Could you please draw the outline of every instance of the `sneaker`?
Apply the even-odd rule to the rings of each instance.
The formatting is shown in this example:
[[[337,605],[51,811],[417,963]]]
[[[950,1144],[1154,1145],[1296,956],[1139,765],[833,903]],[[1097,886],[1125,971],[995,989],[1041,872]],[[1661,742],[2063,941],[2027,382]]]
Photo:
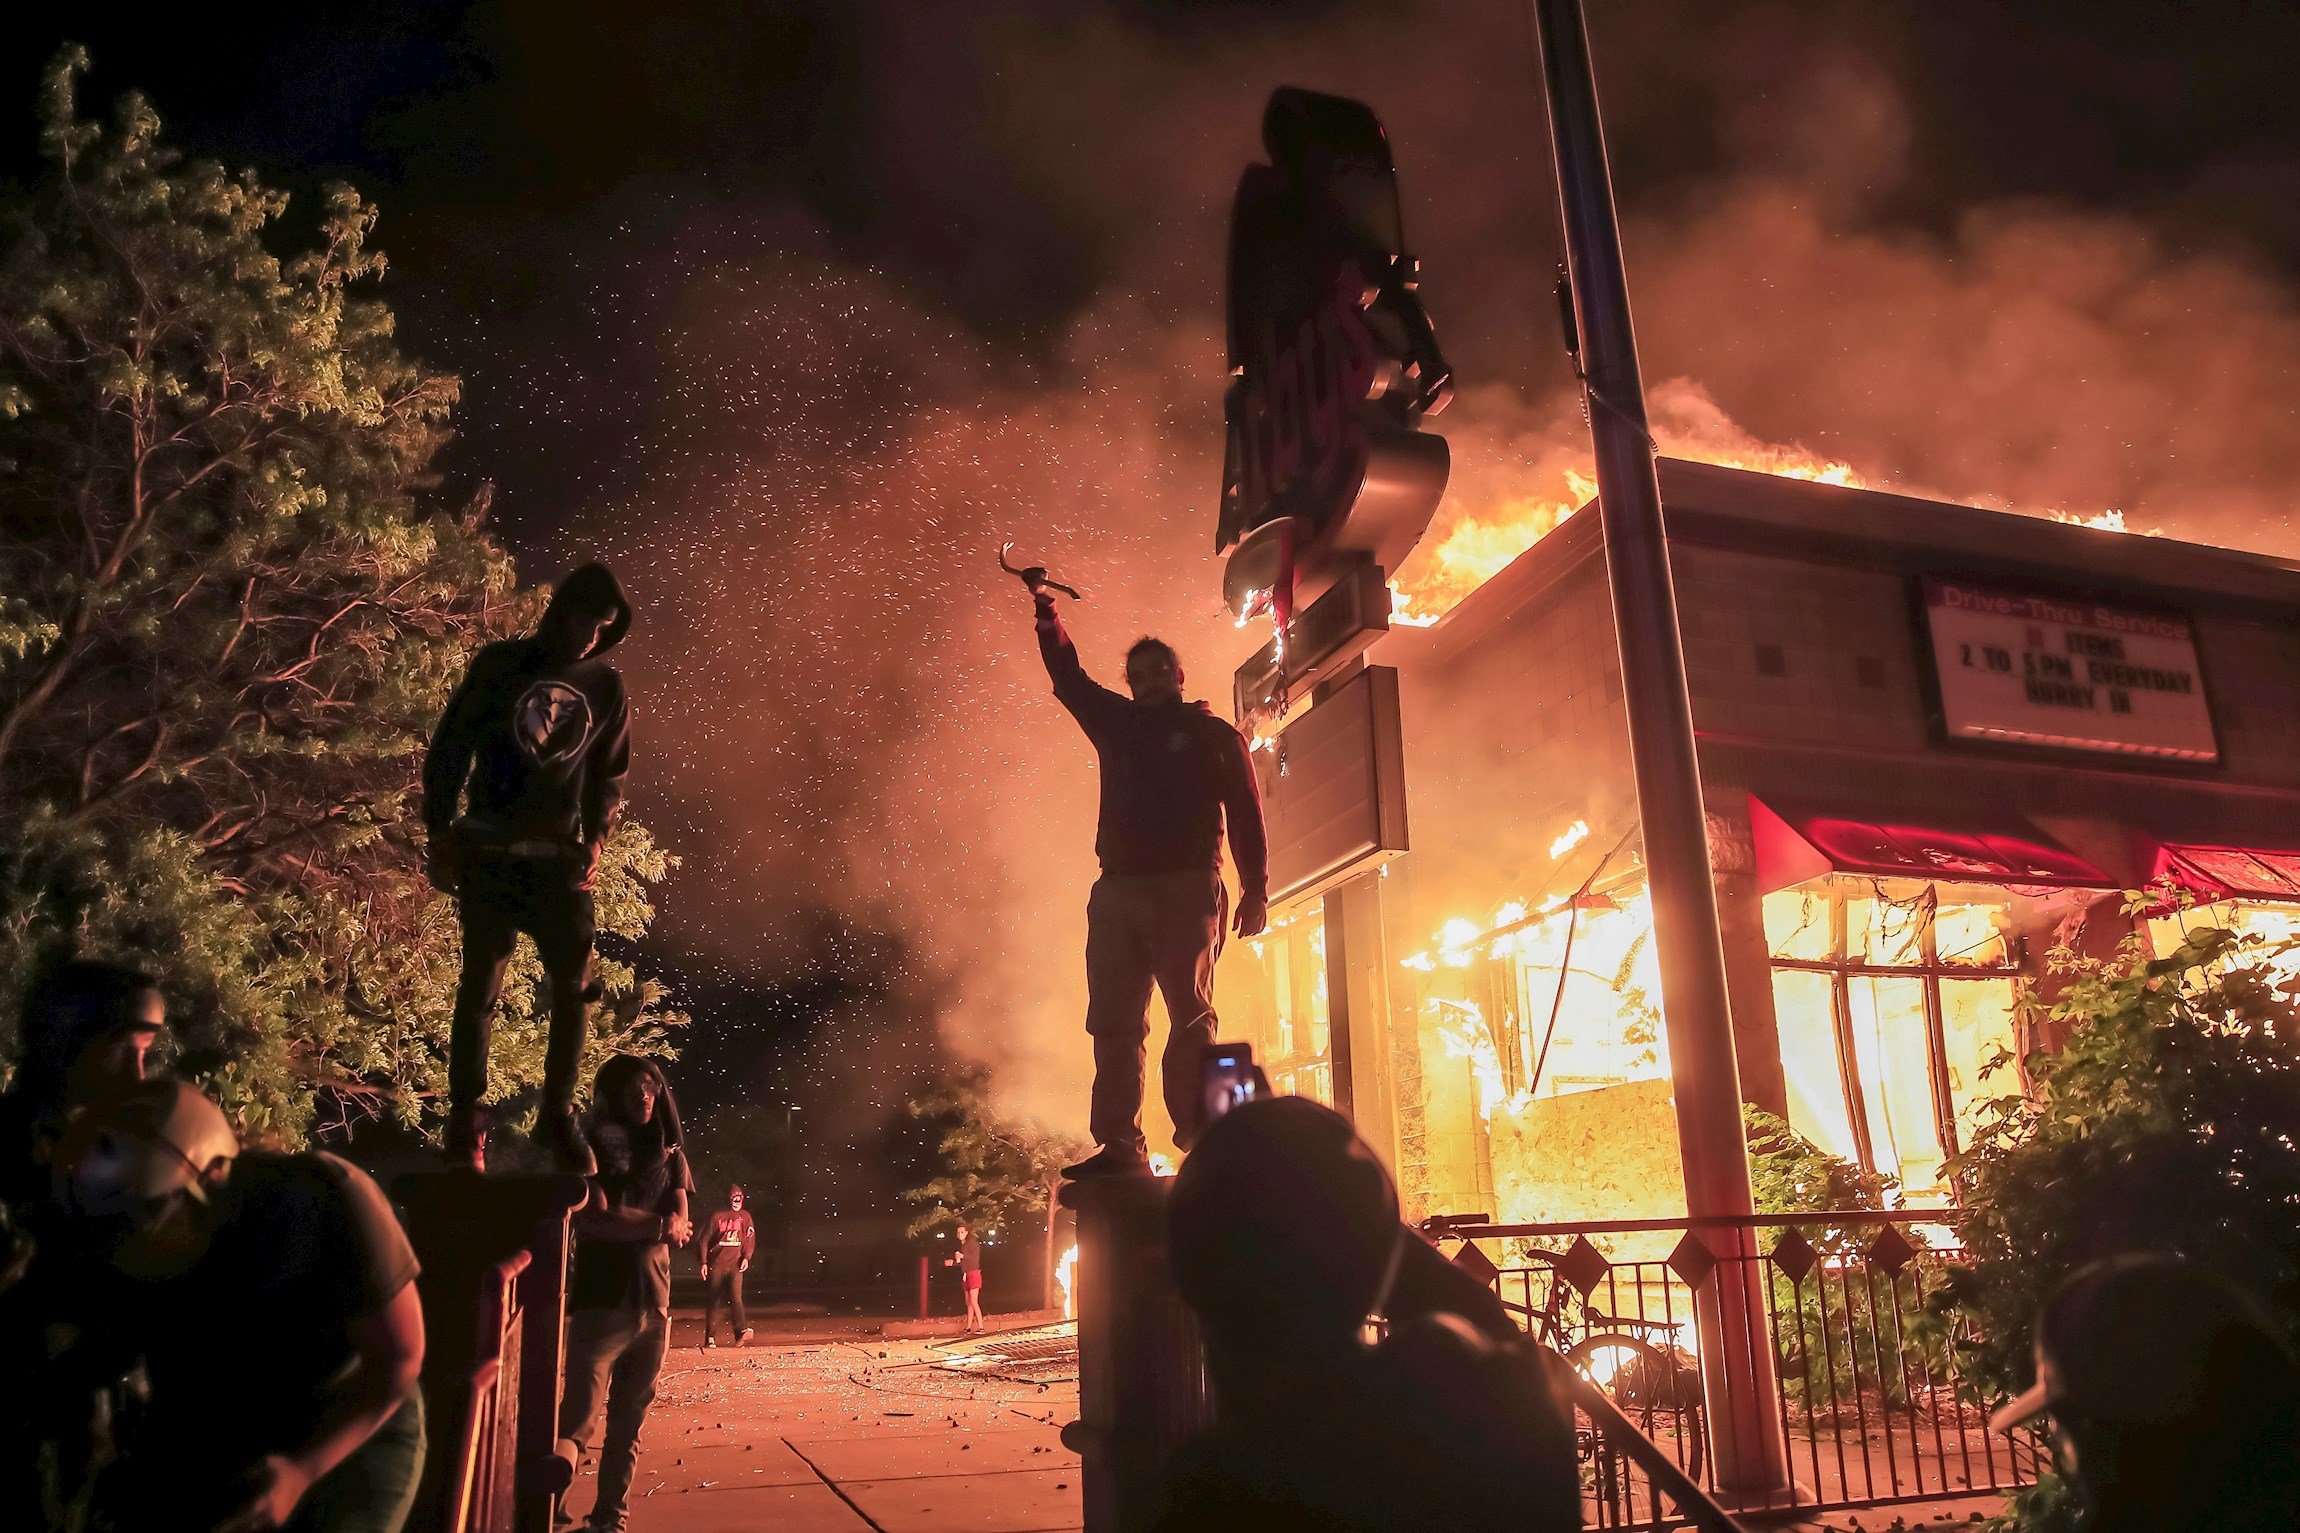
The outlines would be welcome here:
[[[537,1137],[552,1156],[559,1170],[571,1174],[589,1177],[597,1174],[596,1159],[576,1111],[570,1107],[556,1112],[544,1111],[537,1126]]]
[[[1148,1161],[1142,1152],[1110,1145],[1085,1160],[1065,1168],[1061,1173],[1062,1179],[1076,1181],[1118,1176],[1146,1176],[1151,1173]]]
[[[706,1335],[701,1344],[702,1349],[706,1350],[715,1349],[718,1345],[714,1335]]]
[[[444,1133],[443,1159],[451,1169],[468,1169],[475,1172],[485,1172],[486,1127],[480,1109],[476,1107],[458,1106],[450,1109]]]
[[[748,1345],[755,1333],[754,1328],[746,1327],[740,1331],[736,1344],[740,1348]]]

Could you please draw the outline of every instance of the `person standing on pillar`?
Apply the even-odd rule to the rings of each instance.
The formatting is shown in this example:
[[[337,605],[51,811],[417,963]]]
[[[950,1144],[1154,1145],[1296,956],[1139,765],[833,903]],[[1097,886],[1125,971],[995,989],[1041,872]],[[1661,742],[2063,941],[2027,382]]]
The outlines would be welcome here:
[[[538,1137],[565,1170],[588,1175],[593,1165],[572,1102],[586,1029],[595,931],[594,881],[604,843],[619,810],[629,759],[629,717],[622,679],[602,657],[628,632],[633,613],[612,573],[593,562],[562,579],[534,636],[483,647],[447,704],[423,766],[424,807],[432,884],[457,898],[461,919],[462,969],[451,1026],[447,1161],[484,1170],[486,1132],[482,1116],[492,1016],[519,932],[536,944],[547,977],[550,1019]]]
[[[715,1324],[717,1311],[722,1302],[728,1306],[737,1347],[746,1345],[755,1332],[747,1323],[742,1284],[755,1250],[755,1224],[746,1209],[744,1188],[735,1184],[728,1191],[728,1207],[712,1215],[700,1246],[700,1263],[706,1287],[703,1348],[716,1347]]]
[[[669,1345],[670,1245],[684,1245],[693,1232],[687,1208],[692,1179],[685,1159],[677,1107],[658,1064],[641,1056],[618,1054],[603,1064],[594,1083],[590,1138],[598,1162],[588,1201],[572,1218],[575,1248],[567,1295],[565,1374],[558,1421],[559,1437],[573,1444],[576,1462],[598,1449],[598,1489],[585,1533],[623,1533],[641,1431]]]
[[[1224,937],[1227,898],[1220,872],[1225,826],[1241,890],[1233,929],[1242,938],[1260,934],[1268,920],[1267,843],[1255,773],[1245,739],[1204,703],[1183,700],[1184,673],[1174,649],[1156,638],[1140,638],[1125,655],[1126,697],[1088,679],[1047,589],[1034,588],[1038,643],[1056,695],[1096,750],[1100,771],[1100,807],[1096,849],[1102,871],[1089,899],[1086,956],[1089,995],[1087,1021],[1096,1057],[1089,1126],[1098,1152],[1063,1173],[1072,1178],[1145,1172],[1148,1160],[1141,1122],[1151,992],[1162,994],[1170,1021],[1161,1082],[1179,1147],[1187,1149],[1200,1124],[1200,1057],[1217,1030],[1212,994],[1214,964]]]

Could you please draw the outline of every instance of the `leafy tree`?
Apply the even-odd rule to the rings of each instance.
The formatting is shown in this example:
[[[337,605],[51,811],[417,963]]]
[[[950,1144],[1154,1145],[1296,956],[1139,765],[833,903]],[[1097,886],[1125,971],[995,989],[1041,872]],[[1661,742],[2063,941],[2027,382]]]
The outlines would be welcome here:
[[[2030,1090],[1988,1104],[1971,1146],[1951,1164],[1961,1203],[1953,1221],[1971,1258],[1936,1300],[1937,1321],[1956,1340],[1962,1372],[1984,1400],[2027,1385],[2032,1375],[2033,1325],[2045,1298],[2074,1268],[2127,1250],[2181,1253],[2253,1287],[2287,1329],[2300,1328],[2300,1001],[2289,975],[2299,943],[2202,928],[2160,958],[2136,935],[2107,961],[2059,951],[2050,960],[2066,984],[2048,1017],[2069,1031],[2061,1051],[2028,1059]],[[2031,1530],[2069,1526],[2069,1499],[2049,1480],[2016,1501],[2007,1524]]]
[[[990,1105],[988,1072],[978,1066],[952,1075],[910,1105],[914,1115],[945,1125],[938,1151],[943,1173],[905,1194],[909,1201],[926,1206],[909,1228],[914,1237],[963,1223],[982,1235],[1040,1226],[1044,1233],[1042,1305],[1051,1309],[1055,1303],[1056,1228],[1061,1169],[1084,1153],[1082,1141],[994,1114]]]
[[[80,117],[74,93],[87,56],[69,47],[48,68],[39,101],[45,177],[0,199],[0,1028],[13,1028],[21,985],[38,960],[60,950],[128,957],[162,974],[182,1039],[233,1113],[255,1136],[298,1139],[323,1115],[387,1114],[412,1125],[439,1095],[457,952],[452,906],[425,885],[416,830],[416,768],[430,725],[471,649],[529,625],[540,607],[484,527],[485,493],[458,516],[422,508],[459,385],[399,351],[389,308],[366,293],[385,265],[369,242],[377,211],[347,187],[329,189],[314,249],[274,255],[286,195],[212,163],[183,163],[142,96],[126,96],[108,127]],[[642,828],[627,821],[608,847],[600,883],[601,929],[630,938],[650,919],[647,890],[671,865]],[[624,964],[608,963],[595,1045],[660,1048],[674,1017]],[[512,976],[493,1066],[504,1092],[538,1078],[544,1022],[532,1003],[539,972],[527,953]]]

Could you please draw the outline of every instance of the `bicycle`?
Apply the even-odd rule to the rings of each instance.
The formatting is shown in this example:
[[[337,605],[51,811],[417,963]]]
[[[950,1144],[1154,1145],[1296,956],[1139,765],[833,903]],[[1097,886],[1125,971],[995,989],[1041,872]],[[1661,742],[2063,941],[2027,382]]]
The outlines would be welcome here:
[[[1705,1463],[1706,1443],[1701,1376],[1695,1359],[1675,1343],[1677,1324],[1601,1311],[1565,1277],[1556,1254],[1530,1248],[1523,1254],[1528,1267],[1547,1272],[1547,1295],[1538,1305],[1530,1303],[1535,1281],[1529,1272],[1522,1288],[1528,1302],[1515,1302],[1500,1288],[1501,1270],[1455,1227],[1468,1221],[1440,1216],[1423,1222],[1423,1232],[1435,1238],[1463,1238],[1465,1251],[1474,1252],[1502,1303],[1534,1339],[1560,1354],[1652,1438],[1657,1417],[1667,1417],[1680,1447],[1677,1456],[1687,1476],[1698,1481]],[[1601,1480],[1610,1482],[1617,1471],[1610,1447],[1585,1427],[1577,1430],[1585,1456],[1596,1464]],[[1568,1305],[1578,1306],[1578,1316],[1569,1319]]]

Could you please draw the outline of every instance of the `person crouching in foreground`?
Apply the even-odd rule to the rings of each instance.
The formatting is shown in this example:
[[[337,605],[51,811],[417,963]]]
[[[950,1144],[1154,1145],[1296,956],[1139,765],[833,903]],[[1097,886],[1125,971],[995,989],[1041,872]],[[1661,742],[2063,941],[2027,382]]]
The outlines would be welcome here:
[[[54,1151],[68,1117],[91,1102],[144,1080],[149,1049],[166,1029],[165,1002],[154,980],[140,971],[110,963],[71,960],[53,966],[34,980],[25,1000],[19,1030],[21,1059],[0,1103],[0,1200],[19,1208],[43,1202],[48,1192]]]
[[[190,1529],[229,1533],[399,1533],[413,1505],[426,1445],[418,1378],[425,1350],[416,1258],[387,1200],[367,1173],[328,1153],[241,1152],[229,1123],[212,1101],[182,1082],[155,1079],[91,1107],[72,1124],[59,1151],[60,1195],[68,1215],[124,1282],[117,1311],[141,1344],[151,1402],[97,1500],[108,1525],[124,1529]]]
[[[1179,1146],[1187,1150],[1200,1123],[1200,1059],[1217,1032],[1212,993],[1214,967],[1224,937],[1226,896],[1219,867],[1225,826],[1241,889],[1234,929],[1242,939],[1261,934],[1268,922],[1267,843],[1257,781],[1245,739],[1204,704],[1183,701],[1183,672],[1175,651],[1161,640],[1143,637],[1128,650],[1124,667],[1130,698],[1089,680],[1046,590],[1034,592],[1038,644],[1056,696],[1093,744],[1100,765],[1100,807],[1096,849],[1102,871],[1089,900],[1086,960],[1089,992],[1087,1022],[1095,1059],[1089,1126],[1099,1153],[1063,1172],[1070,1178],[1145,1173],[1147,1150],[1141,1124],[1149,1003],[1154,986],[1165,1000],[1170,1032],[1161,1064],[1164,1095]]]
[[[1516,1334],[1494,1295],[1448,1263],[1400,1221],[1394,1185],[1342,1116],[1303,1097],[1247,1101],[1210,1123],[1175,1179],[1167,1208],[1169,1258],[1177,1290],[1201,1320],[1218,1419],[1177,1455],[1162,1533],[1382,1533],[1403,1529],[1444,1529],[1451,1533],[1551,1533],[1579,1527],[1580,1504],[1570,1411],[1553,1364]],[[1375,1346],[1364,1340],[1367,1319],[1378,1312],[1388,1319],[1388,1337]]]
[[[588,1136],[598,1163],[587,1203],[574,1217],[575,1252],[567,1302],[566,1371],[558,1423],[559,1437],[573,1444],[578,1462],[592,1451],[604,1418],[604,1441],[598,1445],[598,1493],[585,1527],[592,1533],[622,1533],[642,1427],[669,1347],[670,1244],[684,1245],[693,1233],[687,1207],[692,1181],[684,1154],[676,1105],[657,1063],[639,1056],[618,1054],[601,1066],[594,1084]]]

